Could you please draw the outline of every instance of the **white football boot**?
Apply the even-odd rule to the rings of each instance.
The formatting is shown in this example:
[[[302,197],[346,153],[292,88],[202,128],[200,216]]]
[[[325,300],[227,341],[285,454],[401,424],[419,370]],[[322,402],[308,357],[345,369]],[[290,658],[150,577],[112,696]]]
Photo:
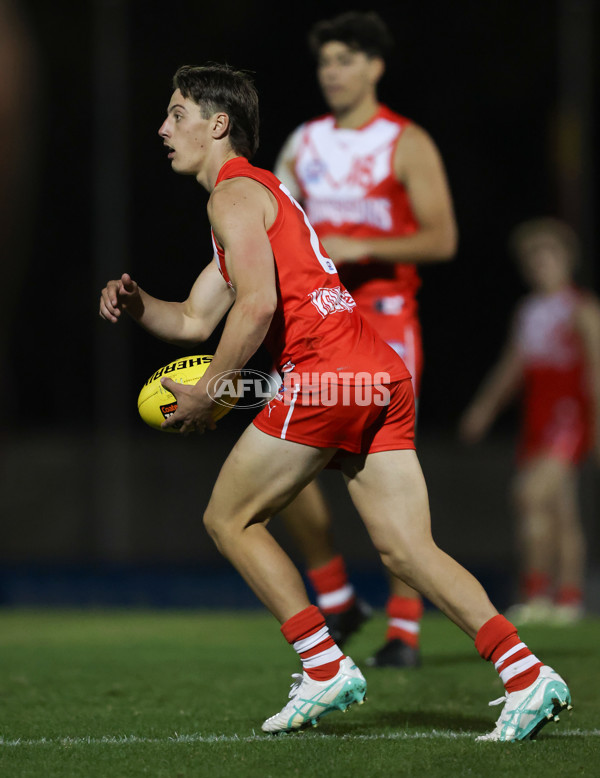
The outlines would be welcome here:
[[[262,731],[269,733],[287,732],[300,729],[310,725],[315,726],[321,717],[336,710],[344,711],[354,703],[363,704],[366,692],[366,679],[350,657],[345,657],[340,663],[340,670],[333,678],[326,681],[314,681],[306,672],[291,675],[294,679],[289,695],[290,700],[281,711],[265,720],[262,725]]]
[[[563,709],[572,710],[571,695],[565,682],[551,667],[544,665],[540,669],[540,674],[534,683],[522,690],[507,693],[502,697],[489,703],[490,706],[505,703],[501,714],[493,731],[487,734],[477,737],[476,741],[512,741],[533,739],[545,724],[552,720],[559,721],[558,715]]]

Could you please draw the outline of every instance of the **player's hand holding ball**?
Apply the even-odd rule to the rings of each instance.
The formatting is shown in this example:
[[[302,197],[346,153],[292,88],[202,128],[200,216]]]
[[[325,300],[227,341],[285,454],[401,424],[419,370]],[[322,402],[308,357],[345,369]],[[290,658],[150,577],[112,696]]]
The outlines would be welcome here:
[[[168,377],[162,377],[161,385],[175,397],[177,405],[175,412],[166,419],[161,425],[161,429],[166,430],[174,429],[178,430],[183,434],[194,432],[202,434],[207,428],[213,430],[217,428],[214,419],[214,402],[205,391],[198,390],[195,385],[180,384]]]
[[[213,430],[216,422],[226,415],[237,402],[240,395],[237,374],[217,385],[219,389],[216,398],[211,398],[205,382],[203,387],[196,388],[213,360],[213,355],[195,355],[183,357],[164,366],[151,375],[142,388],[138,397],[138,410],[141,417],[153,429],[174,433],[204,432],[207,428]]]
[[[122,310],[140,305],[141,301],[138,284],[133,280],[129,274],[124,273],[120,279],[109,281],[107,285],[101,292],[100,307],[100,316],[111,323],[116,323],[119,319]]]

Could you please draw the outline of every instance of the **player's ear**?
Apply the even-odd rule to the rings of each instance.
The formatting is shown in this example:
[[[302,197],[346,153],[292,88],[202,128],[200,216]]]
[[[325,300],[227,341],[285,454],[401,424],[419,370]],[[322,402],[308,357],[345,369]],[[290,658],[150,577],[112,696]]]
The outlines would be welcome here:
[[[385,63],[383,58],[375,56],[375,57],[370,58],[370,69],[371,79],[373,84],[376,85],[383,75],[385,70]]]
[[[212,134],[214,139],[220,139],[226,136],[230,127],[230,120],[228,114],[224,112],[218,112],[212,116]]]

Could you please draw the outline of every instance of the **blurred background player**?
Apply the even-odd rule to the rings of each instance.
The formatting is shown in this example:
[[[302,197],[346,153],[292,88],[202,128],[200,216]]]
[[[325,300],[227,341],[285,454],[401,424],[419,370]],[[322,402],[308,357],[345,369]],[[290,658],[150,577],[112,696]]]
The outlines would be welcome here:
[[[522,569],[521,580],[521,603],[512,607],[507,615],[515,622],[546,621],[569,623],[582,616],[585,567],[585,543],[578,502],[577,467],[592,447],[600,463],[600,305],[593,293],[577,288],[573,282],[573,272],[579,252],[578,238],[566,224],[555,219],[547,218],[526,222],[516,228],[509,243],[531,292],[517,308],[510,336],[503,354],[462,417],[460,431],[464,441],[474,443],[482,438],[505,403],[521,388],[523,399],[522,429],[514,491]]]
[[[142,291],[127,273],[108,283],[101,293],[100,316],[115,324],[124,310],[155,337],[181,346],[207,340],[225,314],[225,324],[211,364],[197,385],[183,385],[163,376],[161,382],[175,397],[178,407],[162,427],[179,427],[181,434],[214,428],[214,401],[209,391],[212,379],[239,371],[264,342],[280,372],[293,365],[284,388],[260,411],[235,444],[217,478],[203,521],[215,544],[280,623],[282,633],[303,663],[282,710],[263,721],[262,731],[272,733],[297,730],[365,698],[366,682],[360,671],[332,640],[321,611],[310,602],[298,569],[266,528],[271,516],[278,513],[336,456],[351,498],[389,572],[408,581],[471,637],[480,656],[494,663],[505,689],[502,712],[493,731],[479,737],[480,742],[530,739],[562,710],[571,708],[570,691],[562,678],[538,659],[520,639],[515,627],[496,611],[478,581],[436,545],[432,537],[426,484],[414,448],[414,395],[407,366],[362,317],[349,293],[342,286],[334,264],[325,254],[303,210],[275,176],[248,163],[258,145],[258,95],[245,74],[214,64],[197,68],[185,66],[176,71],[167,116],[159,131],[174,172],[193,176],[211,194],[207,206],[215,252],[213,261],[202,270],[184,303],[162,300]],[[315,398],[312,375],[328,376],[354,389],[369,375],[385,380],[383,404],[356,391],[344,392],[333,403]]]
[[[362,314],[403,359],[412,374],[414,393],[418,399],[423,359],[416,296],[420,283],[415,264],[451,259],[456,251],[457,231],[450,192],[440,154],[430,136],[416,124],[379,103],[376,90],[385,68],[384,58],[393,44],[388,28],[375,13],[350,12],[315,25],[309,35],[309,46],[317,61],[318,80],[331,114],[302,124],[290,135],[276,162],[275,173],[303,205],[328,254],[334,259],[342,280],[355,299]],[[288,530],[302,552],[318,602],[337,641],[342,644],[369,616],[370,608],[356,597],[343,560],[332,542],[330,510],[315,481],[282,514]],[[420,596],[400,580],[390,579],[391,592],[386,607],[388,622],[385,644],[367,662],[372,666],[415,666],[419,664],[419,624],[423,609]]]

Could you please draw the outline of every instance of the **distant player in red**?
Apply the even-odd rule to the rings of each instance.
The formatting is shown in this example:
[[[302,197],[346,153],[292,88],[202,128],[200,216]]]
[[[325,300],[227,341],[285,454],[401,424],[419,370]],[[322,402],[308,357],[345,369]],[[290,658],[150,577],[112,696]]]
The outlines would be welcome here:
[[[414,446],[414,399],[408,371],[399,356],[363,320],[302,209],[276,177],[247,163],[258,146],[258,96],[248,77],[225,66],[185,67],[177,70],[167,116],[159,131],[175,172],[191,175],[210,193],[208,208],[217,257],[200,273],[185,303],[168,302],[148,295],[126,274],[108,283],[101,293],[100,316],[116,324],[124,309],[154,336],[181,345],[205,341],[223,316],[227,317],[213,360],[196,386],[180,385],[165,377],[161,383],[176,396],[177,410],[162,426],[201,433],[214,426],[211,381],[235,376],[264,341],[285,377],[282,393],[266,406],[241,436],[222,467],[203,520],[216,545],[281,624],[281,631],[298,655],[303,671],[282,710],[265,720],[261,730],[272,733],[296,730],[365,698],[366,682],[360,670],[332,639],[321,611],[311,603],[298,570],[267,529],[267,524],[333,459],[346,477],[349,492],[384,563],[392,573],[409,582],[474,639],[479,655],[495,663],[507,692],[502,715],[486,740],[513,740],[530,738],[558,711],[570,705],[570,693],[563,679],[538,659],[520,639],[514,626],[496,612],[477,580],[435,545],[431,536],[427,491]]]
[[[568,624],[582,616],[584,601],[585,545],[577,493],[577,468],[584,457],[594,448],[600,464],[600,305],[594,295],[575,286],[572,279],[579,248],[577,238],[567,225],[555,219],[547,218],[524,223],[515,230],[511,243],[524,276],[532,291],[518,307],[504,353],[463,417],[461,427],[462,437],[469,442],[476,442],[483,436],[504,404],[520,389],[523,401],[521,436],[518,453],[518,469],[514,486],[515,505],[518,515],[519,548],[522,562],[521,592],[522,602],[508,611],[513,620],[520,623],[542,621]]]
[[[291,134],[280,155],[274,171],[303,204],[310,220],[365,319],[402,358],[411,372],[415,396],[418,401],[423,361],[421,334],[416,296],[420,285],[416,264],[451,259],[456,249],[457,233],[450,192],[440,154],[430,136],[414,122],[390,110],[377,100],[377,85],[385,70],[384,59],[391,46],[390,32],[375,13],[350,12],[317,24],[308,36],[316,60],[319,83],[331,113],[304,123]],[[283,513],[288,530],[304,554],[310,578],[332,633],[342,645],[368,617],[370,609],[355,593],[342,558],[332,542],[330,511],[315,481]],[[419,636],[422,602],[417,592],[401,580],[390,578],[391,593],[386,606],[388,620],[385,644],[366,661],[371,666],[414,667],[420,663]]]

